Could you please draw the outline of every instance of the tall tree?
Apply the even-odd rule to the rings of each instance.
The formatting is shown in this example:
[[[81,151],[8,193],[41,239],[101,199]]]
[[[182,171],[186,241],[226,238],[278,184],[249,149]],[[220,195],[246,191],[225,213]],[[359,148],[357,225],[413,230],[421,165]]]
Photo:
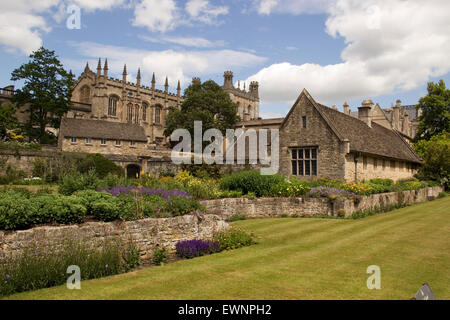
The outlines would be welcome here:
[[[230,98],[228,94],[218,84],[211,80],[201,83],[198,81],[193,83],[185,90],[185,99],[180,110],[176,109],[170,110],[166,121],[167,128],[164,133],[168,138],[176,129],[187,129],[190,133],[193,140],[194,137],[194,121],[202,121],[203,132],[213,128],[220,130],[224,135],[227,128],[228,129],[234,128],[236,123],[241,119],[237,114],[237,105]]]
[[[9,137],[8,132],[9,130],[13,130],[18,128],[19,124],[17,119],[15,115],[17,109],[16,108],[13,104],[9,103],[5,103],[0,105],[0,139],[4,139]]]
[[[48,139],[49,135],[46,131],[47,127],[59,128],[61,119],[66,112],[70,109],[72,90],[74,82],[74,75],[70,72],[66,71],[54,52],[42,47],[30,55],[30,61],[13,71],[11,79],[14,81],[21,80],[25,81],[23,88],[16,91],[12,101],[19,107],[27,105],[26,112],[30,115],[24,129],[30,140],[36,140],[43,144]]]
[[[420,121],[416,140],[428,140],[432,137],[443,132],[450,131],[450,90],[446,88],[445,81],[441,80],[436,84],[432,82],[428,83],[428,95],[420,99],[418,107],[422,110],[422,114],[419,120]]]

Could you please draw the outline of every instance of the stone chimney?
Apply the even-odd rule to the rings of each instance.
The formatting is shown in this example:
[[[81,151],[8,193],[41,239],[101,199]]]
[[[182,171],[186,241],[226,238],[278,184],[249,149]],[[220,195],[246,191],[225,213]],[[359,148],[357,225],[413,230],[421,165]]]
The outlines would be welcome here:
[[[233,81],[233,72],[231,71],[227,71],[225,72],[224,73],[224,88],[228,89],[232,89],[234,88]]]
[[[393,107],[392,122],[392,126],[394,130],[400,130],[400,117],[401,103],[402,105],[401,100],[397,100],[396,103],[397,104]]]
[[[372,100],[365,100],[362,102],[362,106],[358,108],[358,118],[362,121],[363,121],[370,127],[372,127],[372,109],[374,105],[374,104]]]
[[[350,115],[350,108],[347,102],[345,102],[343,106],[343,110],[344,114],[349,115]]]

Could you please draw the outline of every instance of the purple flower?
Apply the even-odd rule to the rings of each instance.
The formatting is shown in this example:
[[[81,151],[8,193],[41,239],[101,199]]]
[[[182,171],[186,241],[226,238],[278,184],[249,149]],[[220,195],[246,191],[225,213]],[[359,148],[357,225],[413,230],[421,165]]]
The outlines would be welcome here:
[[[10,275],[8,274],[6,274],[6,279],[10,279]]]
[[[108,268],[108,264],[106,264],[105,267]]]
[[[219,244],[215,241],[191,240],[187,240],[183,241],[179,241],[176,245],[176,251],[178,256],[185,258],[192,258],[209,254],[220,251]]]

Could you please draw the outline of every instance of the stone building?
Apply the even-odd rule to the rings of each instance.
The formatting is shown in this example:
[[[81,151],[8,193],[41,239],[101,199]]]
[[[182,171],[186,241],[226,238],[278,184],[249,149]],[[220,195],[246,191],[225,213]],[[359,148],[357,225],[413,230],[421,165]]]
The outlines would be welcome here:
[[[348,105],[344,105],[344,112],[340,112],[335,108],[330,108],[316,102],[307,91],[303,91],[287,115],[284,119],[274,119],[272,124],[279,123],[280,135],[280,173],[286,176],[295,176],[302,179],[311,180],[325,177],[348,181],[358,181],[376,178],[389,178],[395,180],[413,177],[422,161],[399,132],[374,121],[372,112],[374,108],[373,102],[369,100],[364,101],[358,109],[358,118],[351,116],[347,110]],[[267,127],[267,123],[261,123],[261,127]]]

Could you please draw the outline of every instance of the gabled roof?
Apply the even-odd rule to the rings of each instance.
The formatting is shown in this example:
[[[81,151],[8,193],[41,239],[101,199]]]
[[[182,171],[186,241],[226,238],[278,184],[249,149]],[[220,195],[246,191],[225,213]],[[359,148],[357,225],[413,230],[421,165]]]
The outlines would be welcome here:
[[[136,124],[123,123],[98,120],[92,120],[68,118],[64,118],[61,122],[60,133],[64,137],[88,138],[99,139],[119,140],[132,141],[147,142],[147,138],[143,127]]]
[[[396,132],[374,122],[372,122],[372,127],[370,127],[364,122],[356,118],[315,102],[305,88],[281,125],[282,129],[286,124],[288,119],[299,100],[304,96],[308,99],[340,141],[348,140],[350,143],[350,148],[352,152],[359,152],[389,158],[403,160],[417,163],[421,163],[421,160],[404,139]]]

